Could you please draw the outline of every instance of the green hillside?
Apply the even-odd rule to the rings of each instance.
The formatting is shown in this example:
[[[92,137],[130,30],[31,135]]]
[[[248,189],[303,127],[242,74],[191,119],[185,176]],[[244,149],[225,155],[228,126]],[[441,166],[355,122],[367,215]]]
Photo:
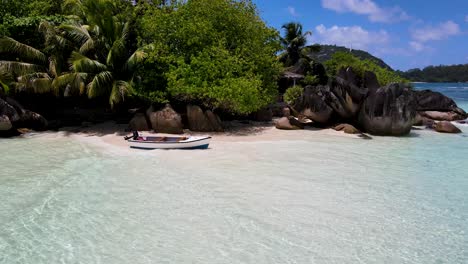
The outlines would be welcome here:
[[[468,82],[468,64],[453,65],[445,66],[447,65],[433,66],[429,66],[422,69],[413,69],[403,72],[398,71],[399,74],[405,78],[409,79],[416,82]]]
[[[320,45],[320,52],[312,52],[308,55],[314,59],[322,63],[331,59],[333,54],[337,52],[349,52],[350,49],[342,46],[330,45]],[[351,50],[352,54],[362,60],[371,60],[375,62],[379,66],[393,71],[394,70],[381,59],[376,57],[365,51],[361,50]]]

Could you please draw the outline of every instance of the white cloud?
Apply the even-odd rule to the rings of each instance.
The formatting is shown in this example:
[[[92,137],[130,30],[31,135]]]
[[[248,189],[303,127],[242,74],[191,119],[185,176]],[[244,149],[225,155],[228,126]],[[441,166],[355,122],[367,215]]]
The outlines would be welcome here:
[[[370,21],[375,22],[380,22],[389,23],[402,21],[410,18],[408,14],[398,6],[386,8],[379,7],[376,3],[371,0],[322,0],[322,7],[328,9],[333,10],[340,13],[345,13],[349,12],[361,15],[367,15]]]
[[[349,48],[358,49],[362,49],[367,50],[371,46],[378,45],[383,46],[389,43],[390,38],[388,33],[384,30],[378,31],[368,31],[359,26],[340,27],[335,25],[329,28],[327,28],[322,24],[316,27],[314,38],[315,41],[323,44],[327,44],[345,46]]]
[[[425,50],[428,49],[425,45],[419,42],[415,41],[410,41],[409,44],[410,47],[413,51],[420,52]]]
[[[465,18],[465,22],[467,22],[468,24],[468,15],[466,15]]]
[[[446,21],[448,22],[441,23],[436,26],[428,26],[416,29],[411,30],[411,35],[414,40],[420,43],[423,43],[428,41],[445,39],[451,36],[455,36],[461,33],[460,26],[452,21]]]
[[[296,11],[295,7],[289,6],[288,5],[287,11],[288,9],[289,14],[294,17],[299,17],[299,15]]]

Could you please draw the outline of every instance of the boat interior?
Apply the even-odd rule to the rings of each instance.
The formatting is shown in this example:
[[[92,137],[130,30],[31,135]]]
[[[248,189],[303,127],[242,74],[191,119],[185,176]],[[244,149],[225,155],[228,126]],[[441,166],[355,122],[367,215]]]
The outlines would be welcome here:
[[[172,143],[184,141],[190,138],[188,137],[141,137],[137,140],[156,142],[174,142]]]

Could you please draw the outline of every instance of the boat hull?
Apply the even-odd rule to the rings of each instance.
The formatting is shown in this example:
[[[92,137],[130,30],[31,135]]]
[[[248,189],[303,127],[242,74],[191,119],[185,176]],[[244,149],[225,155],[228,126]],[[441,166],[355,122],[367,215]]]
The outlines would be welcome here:
[[[183,149],[187,150],[192,149],[208,149],[211,137],[204,137],[202,138],[190,138],[186,140],[178,142],[159,142],[147,140],[128,140],[128,143],[131,148],[140,149]]]

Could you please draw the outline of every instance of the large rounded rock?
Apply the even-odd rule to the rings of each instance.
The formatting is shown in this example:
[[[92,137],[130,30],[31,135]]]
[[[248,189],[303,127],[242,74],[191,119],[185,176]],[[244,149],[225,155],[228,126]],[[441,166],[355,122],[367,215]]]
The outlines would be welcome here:
[[[8,104],[14,108],[20,116],[25,113],[26,110],[24,108],[20,103],[10,97],[6,97],[5,100]]]
[[[0,98],[0,115],[4,115],[8,117],[10,121],[11,122],[15,122],[19,120],[20,118],[20,113],[11,105],[6,101]]]
[[[221,120],[218,115],[217,115],[210,110],[207,110],[205,113],[206,116],[209,121],[210,122],[214,132],[223,132],[224,130]]]
[[[375,91],[379,88],[381,87],[375,73],[367,71],[364,73],[363,80],[363,86],[368,89],[369,89],[370,92],[374,92]]]
[[[305,128],[299,123],[301,122],[295,122],[293,121],[294,125],[291,122],[291,120],[296,120],[294,118],[294,117],[283,117],[276,121],[275,127],[278,129],[283,130],[299,130]]]
[[[187,105],[187,116],[189,128],[191,131],[204,132],[222,132],[223,130],[222,126],[221,121],[218,116],[213,113],[212,111],[208,110],[205,113],[199,106],[191,105]]]
[[[467,118],[459,113],[458,113],[451,111],[447,112],[433,111],[423,111],[418,113],[420,114],[420,115],[427,118],[440,121],[452,121],[463,120]]]
[[[172,108],[168,103],[162,110],[158,111],[154,111],[153,107],[150,107],[147,111],[147,116],[150,121],[152,129],[160,133],[179,134],[183,134],[183,128],[182,119],[180,115],[175,111]]]
[[[457,106],[457,104],[450,98],[440,93],[429,90],[422,91],[414,91],[417,101],[417,111],[430,111],[449,112],[451,111],[461,115],[463,120],[468,117],[465,111]]]
[[[336,76],[337,77],[344,80],[348,83],[356,86],[360,86],[361,84],[361,80],[351,67],[343,68],[345,67],[341,68],[340,68]]]
[[[442,122],[437,122],[434,126],[434,130],[441,133],[461,133],[462,131],[450,122],[446,121],[440,121]]]
[[[134,117],[130,120],[129,125],[129,129],[133,131],[149,131],[150,129],[150,128],[147,121],[146,115],[142,113],[136,113]]]
[[[211,123],[206,116],[203,111],[199,106],[189,105],[187,107],[187,116],[188,120],[189,128],[192,131],[205,132],[210,132],[214,130],[211,124]]]
[[[417,113],[415,108],[417,107],[415,98],[410,88],[403,84],[392,84],[379,88],[375,93],[371,93],[364,102],[359,115],[359,124],[364,128],[366,132],[377,135],[401,136],[408,134],[411,130],[415,118]]]
[[[12,129],[12,124],[8,117],[9,116],[4,115],[0,115],[0,131],[7,131],[11,129]]]
[[[357,115],[362,103],[366,97],[368,93],[368,88],[361,88],[355,85],[351,82],[348,82],[343,79],[337,77],[331,81],[329,85],[331,91],[325,95],[326,102],[341,118],[346,119],[350,119]],[[356,78],[354,77],[348,77],[349,78]]]
[[[340,124],[336,126],[333,129],[337,131],[342,131],[347,134],[359,134],[361,133],[358,129],[353,126],[349,124]]]
[[[315,87],[311,86],[306,86],[303,93],[294,103],[292,107],[294,111],[296,111],[300,114],[318,123],[328,123],[330,120],[334,111],[326,102],[326,98],[330,91],[329,86],[322,86],[320,85]]]
[[[48,127],[48,121],[41,115],[37,113],[28,110],[24,110],[24,112],[21,116],[19,120],[13,123],[16,128],[26,128],[38,131],[43,131],[47,129]]]

